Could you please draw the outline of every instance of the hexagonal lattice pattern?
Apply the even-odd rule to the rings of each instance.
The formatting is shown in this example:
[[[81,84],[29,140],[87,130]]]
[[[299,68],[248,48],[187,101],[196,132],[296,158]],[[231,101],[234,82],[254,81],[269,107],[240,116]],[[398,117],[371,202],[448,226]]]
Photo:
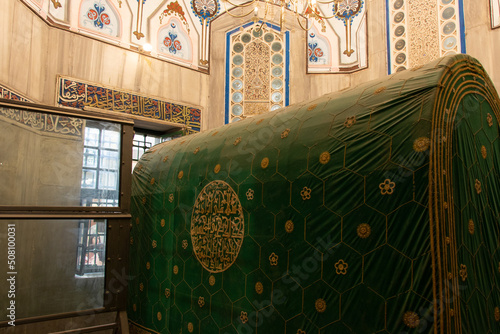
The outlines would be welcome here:
[[[487,81],[469,69],[474,64],[463,55],[441,60],[414,71],[395,74],[388,79],[364,84],[360,87],[290,107],[285,111],[260,115],[231,125],[159,145],[145,155],[135,172],[132,211],[130,305],[128,313],[132,322],[159,333],[387,333],[433,333],[436,323],[450,333],[459,331],[445,319],[458,319],[464,333],[496,333],[500,319],[500,229],[497,222],[500,217],[499,190],[500,143],[498,125],[499,110],[489,94],[475,93],[487,86]],[[463,71],[465,80],[477,91],[455,91],[448,80],[454,71]],[[225,186],[203,193],[202,188],[213,183]],[[201,266],[200,259],[211,259],[210,271]],[[433,290],[443,294],[447,299],[435,298]],[[452,95],[454,103],[442,104]],[[198,239],[190,239],[195,228]]]

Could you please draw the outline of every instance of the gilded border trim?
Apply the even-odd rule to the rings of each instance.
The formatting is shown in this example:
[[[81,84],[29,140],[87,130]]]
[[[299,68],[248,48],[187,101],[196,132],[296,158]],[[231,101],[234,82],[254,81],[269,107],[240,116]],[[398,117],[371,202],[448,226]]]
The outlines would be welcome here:
[[[433,109],[430,164],[429,169],[429,193],[430,231],[433,272],[434,316],[435,323],[434,334],[441,333],[458,334],[462,333],[459,294],[459,264],[457,258],[457,247],[455,233],[455,223],[452,184],[452,148],[455,119],[459,104],[467,94],[478,94],[484,97],[490,105],[497,119],[500,119],[500,100],[494,86],[482,67],[476,60],[470,57],[464,57],[446,65],[445,71],[438,84],[438,90]],[[449,280],[451,285],[444,286]],[[443,301],[450,301],[445,306]]]

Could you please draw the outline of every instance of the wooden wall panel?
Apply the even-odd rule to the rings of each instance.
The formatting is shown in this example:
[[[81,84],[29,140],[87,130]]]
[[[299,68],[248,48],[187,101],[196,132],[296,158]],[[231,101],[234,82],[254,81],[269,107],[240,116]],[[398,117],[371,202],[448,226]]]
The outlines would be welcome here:
[[[133,51],[129,51],[70,32],[50,27],[19,0],[8,0],[1,11],[0,33],[2,37],[0,41],[0,82],[39,102],[50,105],[55,105],[56,75],[64,75],[121,89],[129,90],[191,105],[207,106],[208,94],[200,94],[201,89],[208,86],[208,75],[161,61]],[[208,116],[202,114],[202,119]]]

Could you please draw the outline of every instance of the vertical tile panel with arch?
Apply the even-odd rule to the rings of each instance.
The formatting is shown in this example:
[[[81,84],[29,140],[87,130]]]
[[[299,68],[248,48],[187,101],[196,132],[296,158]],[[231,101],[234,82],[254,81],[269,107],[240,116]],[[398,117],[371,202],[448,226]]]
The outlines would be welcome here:
[[[251,22],[226,33],[226,68],[225,107],[225,123],[235,122],[244,118],[264,113],[270,110],[276,110],[289,104],[289,89],[288,85],[289,75],[289,31],[281,33],[279,27],[268,23],[256,23]]]

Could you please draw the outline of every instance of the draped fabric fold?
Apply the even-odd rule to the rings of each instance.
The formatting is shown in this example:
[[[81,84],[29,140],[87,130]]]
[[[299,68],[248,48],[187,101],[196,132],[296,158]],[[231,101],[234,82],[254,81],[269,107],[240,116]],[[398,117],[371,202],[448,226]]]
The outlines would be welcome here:
[[[500,227],[500,179],[499,98],[489,78],[477,61],[465,54],[439,59],[420,68],[406,71],[350,89],[218,128],[157,145],[144,154],[134,171],[132,196],[131,271],[128,312],[133,332],[144,333],[500,333]]]

